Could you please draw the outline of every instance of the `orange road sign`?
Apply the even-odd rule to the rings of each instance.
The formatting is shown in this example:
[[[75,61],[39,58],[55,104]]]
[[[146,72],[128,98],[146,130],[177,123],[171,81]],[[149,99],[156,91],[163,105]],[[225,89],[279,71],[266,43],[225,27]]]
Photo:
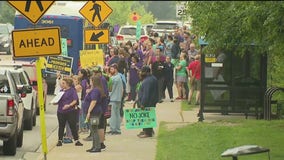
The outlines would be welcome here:
[[[60,55],[61,53],[61,45],[60,32],[60,28],[58,27],[48,27],[46,28],[29,29],[23,30],[16,30],[12,31],[13,47],[14,52],[14,56],[15,58],[20,57],[34,57],[39,56],[56,55]]]
[[[103,1],[88,1],[79,11],[81,15],[85,17],[88,21],[96,27],[100,26],[103,22],[112,12],[113,11],[107,3]]]
[[[33,23],[37,23],[38,21],[43,15],[50,7],[54,2],[55,1],[50,1],[32,0],[28,0],[24,1],[7,1],[8,3],[22,14],[29,20]]]
[[[140,15],[135,12],[133,12],[130,17],[132,21],[136,22],[137,21],[141,18]]]
[[[107,29],[96,29],[92,30],[85,30],[85,37],[84,37],[86,45],[87,44],[105,44],[109,43],[109,30]]]

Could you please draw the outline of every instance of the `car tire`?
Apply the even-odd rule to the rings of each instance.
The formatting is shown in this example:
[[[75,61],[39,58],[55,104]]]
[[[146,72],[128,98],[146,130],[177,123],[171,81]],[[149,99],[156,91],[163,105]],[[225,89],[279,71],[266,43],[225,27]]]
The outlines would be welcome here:
[[[33,115],[33,126],[36,126],[36,111]]]
[[[22,122],[22,126],[20,131],[17,137],[17,147],[22,147],[23,143],[23,124]]]
[[[14,155],[16,154],[17,144],[17,130],[14,135],[12,137],[11,136],[9,140],[5,141],[4,140],[3,147],[3,153],[6,155]]]
[[[30,117],[24,121],[24,129],[27,130],[32,130],[33,126],[33,116]]]

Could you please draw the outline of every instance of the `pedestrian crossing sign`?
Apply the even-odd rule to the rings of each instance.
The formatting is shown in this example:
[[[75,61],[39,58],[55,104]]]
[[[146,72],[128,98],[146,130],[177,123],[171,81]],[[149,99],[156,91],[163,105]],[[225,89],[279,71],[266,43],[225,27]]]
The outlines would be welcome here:
[[[88,21],[96,27],[100,26],[103,22],[112,12],[113,11],[107,3],[103,1],[88,1],[79,11],[81,15],[85,17]]]
[[[41,1],[37,0],[35,1],[29,0],[25,0],[27,1],[7,1],[8,3],[23,15],[30,21],[33,23],[37,23],[38,21],[50,7],[54,2],[55,1]]]

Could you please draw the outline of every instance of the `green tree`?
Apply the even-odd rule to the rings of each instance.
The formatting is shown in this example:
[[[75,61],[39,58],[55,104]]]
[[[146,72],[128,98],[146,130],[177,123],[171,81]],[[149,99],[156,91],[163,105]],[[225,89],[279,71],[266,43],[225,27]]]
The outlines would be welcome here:
[[[135,12],[141,16],[141,20],[140,18],[142,24],[152,23],[154,20],[152,13],[146,11],[143,5],[140,5],[138,1],[108,1],[109,4],[113,10],[113,13],[109,16],[108,21],[109,22],[114,25],[114,24],[125,25],[128,23],[131,24],[135,24],[130,18],[131,14],[134,12]]]
[[[0,1],[0,23],[9,23],[14,24],[15,9],[10,6],[6,1]]]
[[[192,31],[200,36],[205,36],[205,40],[210,44],[206,48],[213,51],[220,47],[225,47],[231,49],[235,49],[236,53],[243,54],[244,52],[244,47],[239,47],[240,45],[249,44],[254,44],[258,46],[255,54],[267,52],[269,59],[269,75],[274,77],[271,85],[281,84],[280,77],[276,72],[284,72],[283,68],[283,64],[280,60],[281,57],[283,60],[282,52],[284,48],[284,2],[280,1],[233,1],[229,2],[217,1],[206,2],[196,1],[189,1],[187,7],[188,14],[193,19],[192,24]]]

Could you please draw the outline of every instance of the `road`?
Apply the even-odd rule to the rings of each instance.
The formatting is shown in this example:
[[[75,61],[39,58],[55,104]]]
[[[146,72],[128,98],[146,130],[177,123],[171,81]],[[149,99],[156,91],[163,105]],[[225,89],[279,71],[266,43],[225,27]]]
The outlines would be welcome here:
[[[23,145],[21,148],[17,148],[17,152],[15,156],[7,156],[3,155],[3,141],[0,141],[0,159],[3,160],[31,160],[35,159],[42,153],[41,144],[41,139],[40,120],[40,116],[37,116],[37,123],[35,127],[30,131],[28,131],[24,130],[24,134]],[[53,97],[52,95],[48,95],[47,97],[47,105],[45,114],[46,132],[46,137],[48,138],[54,130],[57,130],[58,125],[56,113],[57,106],[52,105],[48,104],[48,102],[50,102]],[[47,144],[49,143],[47,140]]]

